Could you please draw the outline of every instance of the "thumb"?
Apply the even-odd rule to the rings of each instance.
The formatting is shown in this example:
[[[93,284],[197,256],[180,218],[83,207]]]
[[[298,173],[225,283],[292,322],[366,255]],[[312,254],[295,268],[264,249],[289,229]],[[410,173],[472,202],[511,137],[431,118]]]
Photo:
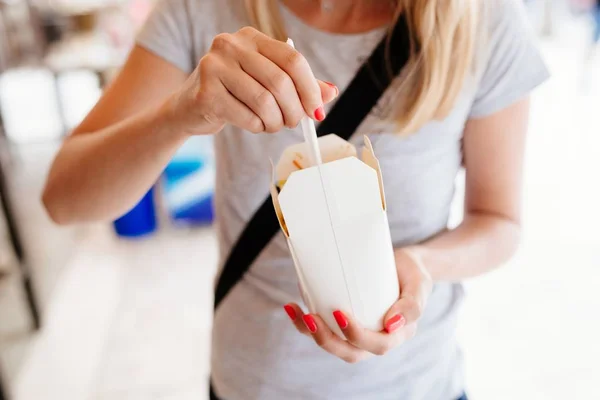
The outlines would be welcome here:
[[[412,297],[408,296],[400,298],[396,303],[395,302],[388,311],[384,319],[384,328],[387,333],[392,333],[411,323],[417,321],[421,315],[421,305]]]
[[[406,248],[396,252],[396,262],[401,291],[400,298],[390,309],[386,315],[384,321],[384,326],[387,331],[400,329],[402,326],[411,324],[417,321],[422,315],[428,297],[432,289],[432,282],[431,277],[425,268],[422,260],[418,253],[411,249]]]
[[[339,94],[339,90],[336,85],[332,83],[318,80],[318,83],[321,90],[322,99],[324,103],[328,103],[335,99]]]

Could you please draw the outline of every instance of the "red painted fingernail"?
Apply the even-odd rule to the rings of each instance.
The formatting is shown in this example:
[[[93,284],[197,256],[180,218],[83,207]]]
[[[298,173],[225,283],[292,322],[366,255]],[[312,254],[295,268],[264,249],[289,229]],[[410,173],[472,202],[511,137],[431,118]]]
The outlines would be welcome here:
[[[324,81],[324,83],[333,88],[336,90],[336,96],[339,95],[339,88],[334,84],[330,82]]]
[[[336,321],[338,325],[341,329],[346,329],[348,326],[348,321],[345,316],[341,311],[334,311],[333,314]]]
[[[297,316],[296,317],[296,313],[293,307],[289,305],[285,305],[284,308],[289,317],[292,321],[295,321]]]
[[[315,319],[309,314],[303,316],[303,320],[306,326],[309,330],[313,334],[317,332],[317,325]]]
[[[404,326],[406,322],[405,318],[401,315],[400,316],[399,314],[394,316],[387,321],[385,325],[385,329],[387,333],[392,333]]]
[[[323,106],[319,106],[321,107],[317,108],[314,114],[315,119],[318,121],[323,121],[325,118],[325,113],[324,108]]]

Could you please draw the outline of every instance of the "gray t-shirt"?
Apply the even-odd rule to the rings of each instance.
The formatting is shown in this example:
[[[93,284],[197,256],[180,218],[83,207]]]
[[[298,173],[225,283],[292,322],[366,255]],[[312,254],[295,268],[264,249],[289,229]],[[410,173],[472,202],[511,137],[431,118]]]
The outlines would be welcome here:
[[[457,311],[463,295],[462,285],[452,283],[436,283],[415,338],[386,355],[351,365],[325,353],[308,338],[298,333],[282,310],[284,304],[291,301],[300,302],[295,272],[284,238],[280,233],[263,252],[239,285],[230,293],[215,316],[212,352],[212,378],[218,395],[227,400],[361,399],[394,400],[454,400],[464,390],[462,356],[455,337]],[[461,143],[464,125],[468,119],[493,114],[526,95],[549,76],[535,45],[521,2],[517,0],[485,0],[487,10],[484,14],[485,28],[478,47],[476,64],[453,110],[446,119],[429,123],[413,135],[402,137],[395,134],[395,126],[386,120],[396,94],[397,82],[388,91],[360,127],[352,142],[361,147],[363,133],[370,137],[383,172],[391,233],[395,247],[418,243],[446,229],[457,176],[462,162]],[[286,146],[302,141],[300,129],[285,129],[276,135],[255,135],[228,125],[215,139],[217,170],[215,200],[221,261],[225,258],[250,217],[267,195],[270,176],[269,158],[277,160]],[[214,36],[222,32],[234,32],[250,23],[241,0],[162,0],[137,39],[140,45],[189,73],[209,48]],[[281,11],[288,33],[320,79],[333,82],[343,91],[364,60],[384,35],[385,29],[352,35],[331,34],[309,27],[281,5]]]

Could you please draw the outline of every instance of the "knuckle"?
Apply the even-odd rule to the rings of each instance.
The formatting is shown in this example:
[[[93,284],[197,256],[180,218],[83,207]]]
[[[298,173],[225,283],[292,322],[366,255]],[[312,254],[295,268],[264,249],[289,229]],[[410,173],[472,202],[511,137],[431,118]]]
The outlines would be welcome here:
[[[290,77],[286,74],[282,72],[279,72],[272,75],[270,79],[270,85],[275,93],[284,93],[292,86],[292,82]]]
[[[242,35],[253,37],[254,36],[259,32],[258,30],[251,26],[245,26],[240,29],[239,29],[238,33],[239,33]]]
[[[223,33],[216,35],[212,43],[211,50],[216,51],[220,51],[225,50],[232,46],[233,42],[233,37],[231,34],[227,33]]]
[[[200,59],[199,66],[199,70],[200,74],[216,72],[218,62],[216,57],[212,54],[208,53]]]
[[[301,67],[306,61],[304,57],[300,52],[293,50],[287,55],[286,60],[286,67],[290,70],[295,70]]]
[[[259,109],[264,110],[268,109],[269,107],[273,105],[274,99],[272,95],[268,90],[264,89],[263,89],[256,94],[255,98],[255,102]]]
[[[261,119],[254,115],[249,118],[249,119],[247,123],[247,128],[250,132],[255,133],[260,133],[264,131],[264,126],[261,120]]]
[[[283,127],[283,125],[279,123],[275,124],[268,124],[265,130],[265,132],[270,133],[276,133],[280,131]]]
[[[211,54],[209,54],[211,53],[207,54],[201,58],[198,65],[200,72],[204,71],[211,66],[213,60]]]
[[[257,40],[264,34],[258,30],[253,27],[249,26],[244,26],[246,27],[241,28],[238,32],[240,35],[250,39],[251,42],[257,42]]]

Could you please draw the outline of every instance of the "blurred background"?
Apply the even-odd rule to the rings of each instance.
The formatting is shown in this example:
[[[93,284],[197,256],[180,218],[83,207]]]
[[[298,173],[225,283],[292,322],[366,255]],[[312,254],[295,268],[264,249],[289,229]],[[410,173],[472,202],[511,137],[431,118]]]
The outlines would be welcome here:
[[[61,228],[52,225],[39,203],[42,187],[50,163],[63,138],[89,111],[126,57],[136,33],[153,6],[154,0],[0,0],[0,267],[0,400],[171,400],[206,399],[213,282],[217,258],[212,222],[213,156],[211,138],[196,138],[186,143],[167,168],[161,180],[134,210],[115,223]],[[468,295],[462,315],[460,333],[467,361],[468,391],[474,400],[600,399],[600,317],[600,231],[600,49],[598,43],[600,12],[593,13],[593,0],[528,0],[526,5],[553,78],[534,94],[526,171],[524,242],[516,258],[502,269],[467,283]],[[452,224],[460,222],[460,189]]]

